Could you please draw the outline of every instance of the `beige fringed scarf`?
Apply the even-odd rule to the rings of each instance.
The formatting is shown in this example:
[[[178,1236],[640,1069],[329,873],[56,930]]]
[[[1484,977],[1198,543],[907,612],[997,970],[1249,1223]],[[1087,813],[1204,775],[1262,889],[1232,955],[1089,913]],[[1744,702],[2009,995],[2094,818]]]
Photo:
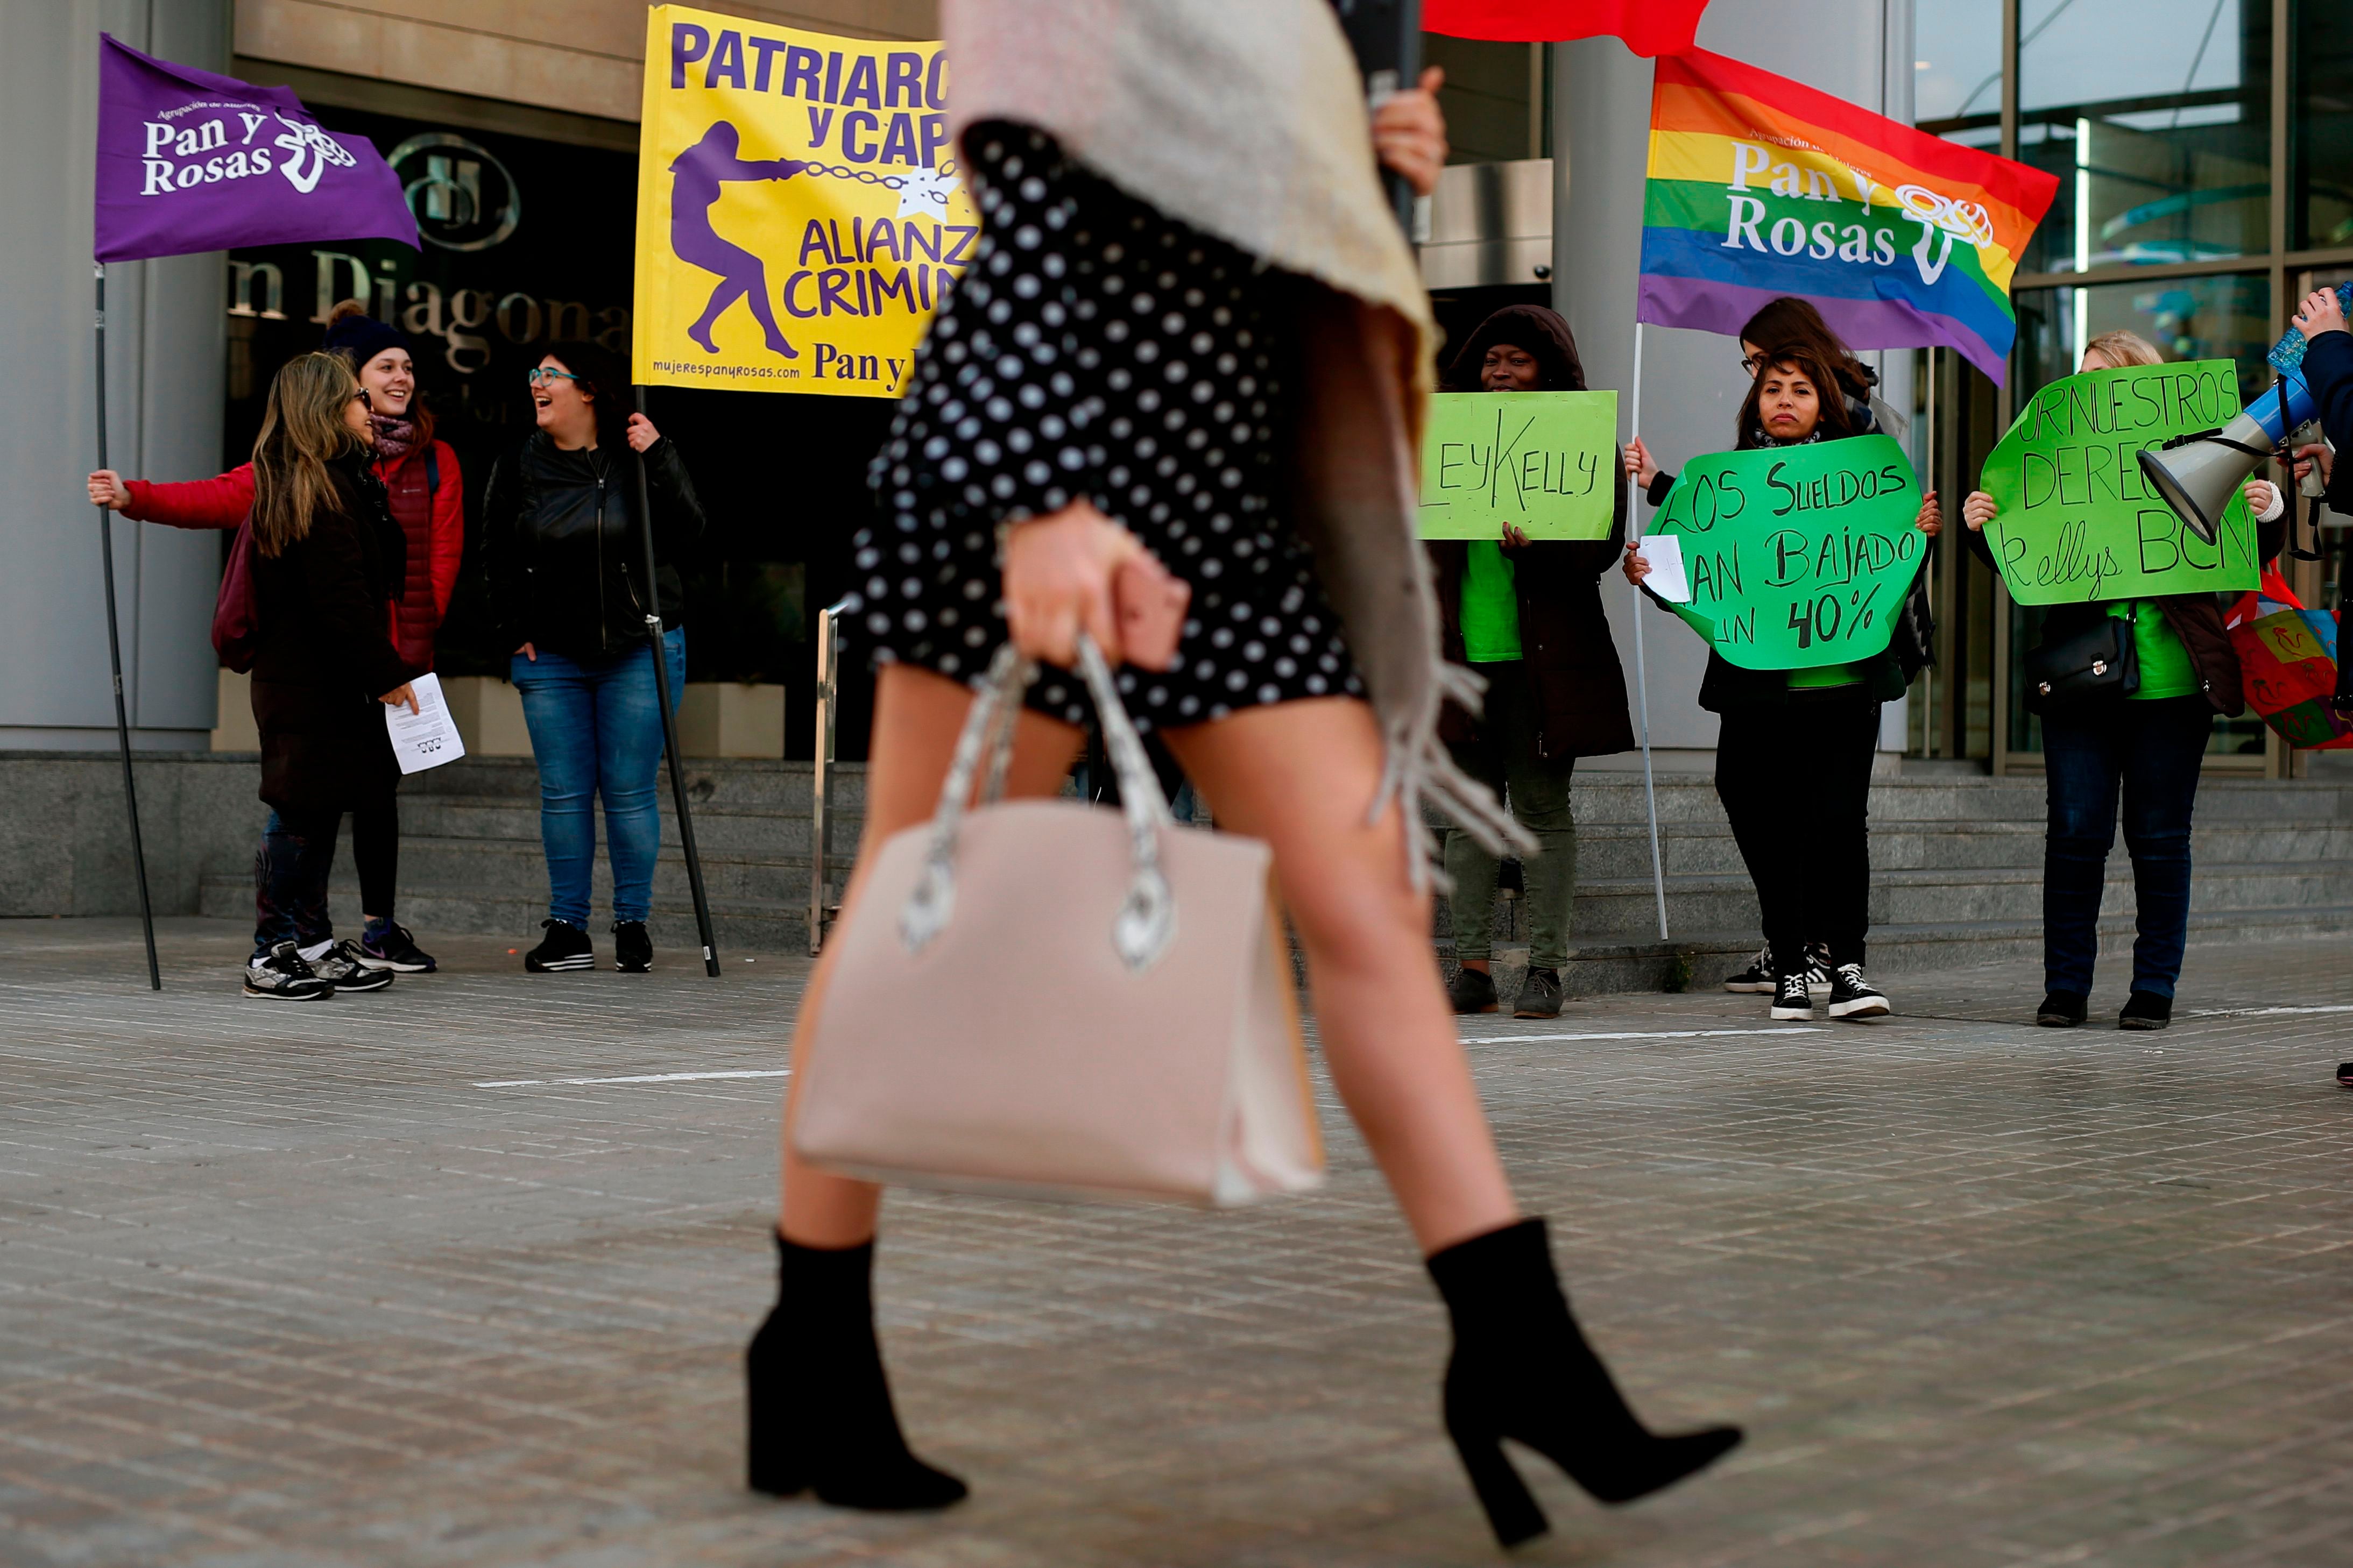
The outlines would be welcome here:
[[[1297,522],[1314,556],[1383,729],[1387,763],[1371,816],[1398,801],[1417,839],[1415,885],[1425,885],[1430,855],[1420,804],[1429,801],[1493,849],[1535,847],[1485,787],[1459,772],[1436,735],[1440,706],[1450,696],[1476,711],[1484,682],[1466,668],[1444,664],[1429,563],[1416,534],[1419,436],[1430,387],[1435,327],[1413,256],[1382,195],[1358,75],[1328,0],[948,0],[944,8],[953,131],[987,120],[1029,124],[1051,133],[1072,158],[1152,206],[1305,280],[1301,326],[1310,374],[1300,390]]]

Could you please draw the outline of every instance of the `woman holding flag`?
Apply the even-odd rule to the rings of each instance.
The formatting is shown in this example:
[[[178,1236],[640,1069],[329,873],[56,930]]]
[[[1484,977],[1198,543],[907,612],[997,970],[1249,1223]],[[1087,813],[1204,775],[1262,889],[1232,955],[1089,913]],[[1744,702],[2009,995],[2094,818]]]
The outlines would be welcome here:
[[[1740,365],[1754,384],[1767,362],[1763,343],[1790,344],[1807,348],[1831,372],[1843,405],[1849,434],[1902,433],[1902,419],[1876,395],[1877,374],[1841,342],[1811,302],[1793,295],[1770,300],[1739,329]],[[1639,436],[1623,449],[1624,470],[1642,487],[1649,505],[1662,506],[1679,476],[1661,468]],[[1725,979],[1723,988],[1731,993],[1770,994],[1778,989],[1772,953],[1768,943],[1740,971]],[[1828,993],[1832,987],[1830,945],[1817,937],[1808,942],[1806,975],[1810,992]]]
[[[405,333],[369,316],[358,300],[345,300],[331,310],[322,347],[350,361],[366,397],[373,433],[372,459],[392,517],[402,531],[406,564],[389,607],[393,639],[403,658],[423,671],[433,668],[435,638],[455,589],[464,546],[463,479],[455,450],[435,437],[435,420],[418,395],[415,363]],[[324,900],[299,910],[297,938],[306,960],[333,974],[433,972],[437,962],[395,918],[400,831],[396,795],[386,794],[353,808],[350,837],[362,887],[363,934],[337,952]],[[127,481],[114,469],[100,469],[89,475],[90,500],[132,519],[196,530],[235,530],[252,513],[256,493],[255,466],[250,461],[213,479],[175,482]],[[274,814],[264,835],[283,833],[284,823]]]
[[[1867,797],[1883,702],[1903,697],[1908,685],[1892,647],[1852,663],[1791,671],[1743,669],[1712,649],[1697,700],[1721,716],[1715,786],[1757,893],[1775,982],[1769,1016],[1779,1021],[1811,1018],[1809,939],[1817,935],[1829,946],[1829,1016],[1858,1020],[1887,1015],[1890,1003],[1863,975],[1870,879]],[[1767,346],[1737,417],[1736,450],[1788,447],[1862,436],[1841,389],[1837,364],[1803,342]],[[1933,539],[1942,527],[1938,501],[1930,491],[1921,505],[1916,525]],[[1623,561],[1627,577],[1639,586],[1651,567],[1630,543]]]
[[[1446,671],[1412,499],[1430,353],[1427,292],[1374,173],[1362,89],[1335,15],[1319,0],[1263,0],[1255,5],[1105,7],[1054,0],[1017,9],[961,3],[944,9],[960,156],[987,219],[974,261],[933,326],[873,475],[881,515],[856,543],[862,577],[853,615],[881,662],[867,792],[868,845],[931,819],[980,674],[1006,643],[1049,666],[1018,718],[1008,795],[1056,794],[1077,750],[1089,702],[1071,669],[1082,631],[1103,650],[1134,721],[1161,733],[1227,828],[1264,841],[1305,952],[1334,1079],[1380,1163],[1456,1330],[1443,1394],[1447,1426],[1500,1539],[1515,1544],[1546,1525],[1501,1445],[1506,1435],[1538,1449],[1602,1500],[1628,1502],[1711,1464],[1739,1439],[1730,1427],[1660,1436],[1635,1417],[1567,1311],[1542,1221],[1523,1215],[1498,1159],[1429,948],[1424,801],[1502,845],[1525,841],[1489,795],[1457,771],[1435,733],[1441,698],[1469,686]],[[751,1485],[868,1509],[944,1507],[965,1486],[911,1455],[895,1419],[873,1332],[871,1279],[880,1189],[799,1159],[787,1100],[776,1305],[748,1350]],[[1445,150],[1428,92],[1390,100],[1371,132],[1383,162],[1430,190]],[[1158,637],[1131,635],[1123,610],[1172,605]],[[828,944],[799,1016],[818,1017],[838,944]],[[872,855],[860,855],[842,918],[855,922]]]

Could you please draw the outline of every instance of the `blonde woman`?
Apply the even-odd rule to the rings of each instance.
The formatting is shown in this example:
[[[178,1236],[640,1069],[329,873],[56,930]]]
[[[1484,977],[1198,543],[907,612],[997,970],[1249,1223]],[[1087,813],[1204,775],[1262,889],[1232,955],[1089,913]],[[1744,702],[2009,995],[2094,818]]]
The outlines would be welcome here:
[[[297,934],[323,905],[338,827],[344,811],[385,811],[398,777],[382,706],[417,702],[409,683],[423,671],[402,658],[389,638],[390,608],[406,572],[405,542],[375,470],[369,399],[343,354],[315,352],[288,362],[274,380],[253,457],[254,585],[259,629],[249,689],[263,755],[260,796],[276,812],[257,859],[257,931],[243,988],[248,996],[285,1000],[322,1000],[341,990],[375,990],[393,983],[394,973],[362,964],[347,941],[313,962],[301,956]]]
[[[961,162],[985,213],[983,242],[922,349],[874,477],[881,517],[854,542],[859,590],[849,624],[881,661],[866,796],[868,845],[930,818],[978,676],[1006,640],[1050,666],[1019,721],[1008,794],[1054,795],[1079,747],[1087,702],[1070,670],[1082,629],[1108,654],[1138,724],[1159,731],[1228,829],[1266,841],[1306,959],[1332,1077],[1380,1163],[1456,1327],[1444,1393],[1446,1423],[1500,1538],[1515,1542],[1546,1528],[1500,1440],[1531,1445],[1605,1500],[1630,1501],[1707,1465],[1738,1440],[1731,1428],[1659,1437],[1630,1411],[1567,1310],[1540,1221],[1521,1214],[1482,1114],[1430,942],[1423,799],[1498,844],[1520,836],[1491,797],[1457,772],[1435,733],[1440,696],[1472,689],[1441,667],[1429,569],[1412,527],[1415,447],[1430,364],[1428,305],[1407,244],[1379,193],[1373,149],[1427,190],[1444,154],[1430,96],[1407,93],[1372,128],[1335,13],[1321,0],[1201,0],[1145,7],[1043,0],[1015,8],[962,2],[945,9]],[[868,1509],[940,1508],[965,1496],[964,1483],[911,1455],[894,1416],[873,1331],[870,1285],[880,1190],[797,1158],[786,1105],[777,1304],[748,1350],[751,1485]],[[1182,601],[1171,649],[1123,646],[1118,605]],[[867,856],[849,888],[846,920],[861,919]],[[815,1017],[828,970],[820,963],[801,1017]]]
[[[2097,917],[2120,813],[2135,878],[2137,929],[2129,993],[2117,1016],[2120,1029],[2154,1030],[2168,1027],[2185,947],[2191,881],[2190,835],[2195,795],[2215,715],[2237,716],[2244,708],[2241,669],[2215,594],[2202,593],[2051,606],[2041,630],[2045,647],[2081,636],[2107,616],[2130,622],[2139,686],[2126,697],[2053,707],[2042,715],[2048,804],[2044,893],[2046,993],[2036,1017],[2044,1027],[2074,1027],[2085,1022],[2098,943]],[[2134,332],[2118,331],[2092,339],[2082,356],[2080,373],[2163,363],[2158,349]],[[2280,494],[2267,480],[2249,480],[2244,494],[2259,522],[2259,558],[2269,563],[2284,543],[2285,511]],[[1991,564],[1982,529],[2000,510],[1991,496],[1978,490],[1967,498],[1962,511],[1971,549]]]

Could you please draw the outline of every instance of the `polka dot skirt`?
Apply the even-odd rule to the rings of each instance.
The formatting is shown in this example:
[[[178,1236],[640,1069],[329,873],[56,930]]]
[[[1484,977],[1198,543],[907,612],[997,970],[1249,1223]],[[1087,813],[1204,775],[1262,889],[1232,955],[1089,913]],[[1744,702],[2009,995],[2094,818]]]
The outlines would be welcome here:
[[[1281,504],[1283,387],[1293,347],[1283,326],[1283,275],[1130,197],[1062,156],[1053,141],[1026,128],[987,123],[964,138],[986,228],[969,269],[936,318],[871,478],[879,500],[877,524],[857,534],[847,626],[880,663],[903,659],[958,679],[976,679],[1007,634],[998,596],[996,526],[1087,499],[1134,532],[1193,590],[1175,668],[1163,673],[1123,667],[1117,683],[1138,728],[1183,727],[1249,706],[1363,690],[1334,614]],[[1029,706],[1077,724],[1092,717],[1083,683],[1050,668],[1029,692]]]

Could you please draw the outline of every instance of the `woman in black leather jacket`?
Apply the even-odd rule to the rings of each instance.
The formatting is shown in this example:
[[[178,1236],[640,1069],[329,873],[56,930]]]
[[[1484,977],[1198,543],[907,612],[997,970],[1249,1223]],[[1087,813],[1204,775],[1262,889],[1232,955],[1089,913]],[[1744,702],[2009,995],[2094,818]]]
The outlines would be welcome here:
[[[532,973],[587,969],[596,962],[587,929],[595,846],[595,801],[601,795],[613,875],[616,967],[627,973],[649,969],[652,951],[646,926],[660,834],[657,783],[663,735],[647,618],[649,598],[661,618],[674,704],[685,677],[682,591],[673,555],[701,535],[704,520],[681,458],[643,415],[628,412],[628,375],[617,361],[589,344],[568,344],[545,355],[530,375],[537,430],[493,468],[485,499],[482,552],[501,633],[513,651],[510,677],[521,693],[542,784],[542,830],[552,889],[545,939],[524,957]],[[637,479],[642,463],[651,503],[656,570],[649,585]]]

